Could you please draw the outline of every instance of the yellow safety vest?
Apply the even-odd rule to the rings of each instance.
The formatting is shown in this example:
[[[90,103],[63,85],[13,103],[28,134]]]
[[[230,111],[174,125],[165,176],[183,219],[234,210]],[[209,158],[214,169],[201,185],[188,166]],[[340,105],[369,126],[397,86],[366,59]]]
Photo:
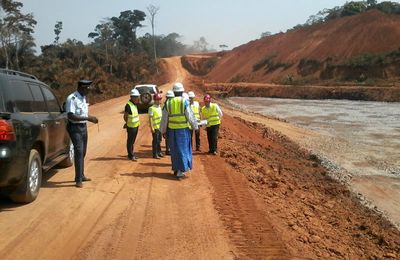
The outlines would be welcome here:
[[[130,101],[127,103],[130,107],[132,114],[128,114],[127,125],[127,127],[132,128],[138,127],[140,124],[138,111],[136,105],[134,104]]]
[[[191,104],[191,108],[194,114],[197,121],[199,122],[200,120],[200,109],[198,104],[199,103],[195,101],[193,102],[195,103]]]
[[[221,122],[220,118],[218,113],[216,104],[212,103],[210,103],[210,107],[208,108],[205,106],[202,107],[202,113],[204,117],[207,121],[207,127],[220,124]]]
[[[152,112],[152,116],[150,116],[150,118],[152,122],[152,126],[151,126],[153,131],[159,129],[160,129],[161,118],[162,116],[162,111],[160,106],[158,106],[154,105],[150,107],[149,110],[150,111]]]
[[[168,123],[168,128],[173,129],[179,129],[188,128],[188,122],[185,115],[184,110],[184,101],[182,97],[176,97],[169,99],[167,102],[167,110],[169,114]]]

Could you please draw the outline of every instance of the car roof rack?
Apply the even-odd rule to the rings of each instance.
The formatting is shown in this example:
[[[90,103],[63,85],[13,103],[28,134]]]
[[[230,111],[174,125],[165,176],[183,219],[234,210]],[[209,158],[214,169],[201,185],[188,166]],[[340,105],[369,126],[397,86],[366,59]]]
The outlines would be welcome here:
[[[0,69],[0,73],[6,74],[9,75],[16,75],[29,78],[32,79],[36,80],[38,79],[34,76],[30,74],[25,73],[13,70],[7,69]]]

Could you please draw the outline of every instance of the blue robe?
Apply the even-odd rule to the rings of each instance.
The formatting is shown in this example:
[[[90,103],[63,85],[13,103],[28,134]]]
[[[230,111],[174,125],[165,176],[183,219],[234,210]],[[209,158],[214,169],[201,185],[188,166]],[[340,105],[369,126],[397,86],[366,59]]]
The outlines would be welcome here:
[[[182,129],[168,129],[167,134],[168,132],[168,140],[170,148],[171,156],[172,168],[173,172],[178,170],[182,172],[186,172],[192,169],[192,149],[191,136],[189,128]]]

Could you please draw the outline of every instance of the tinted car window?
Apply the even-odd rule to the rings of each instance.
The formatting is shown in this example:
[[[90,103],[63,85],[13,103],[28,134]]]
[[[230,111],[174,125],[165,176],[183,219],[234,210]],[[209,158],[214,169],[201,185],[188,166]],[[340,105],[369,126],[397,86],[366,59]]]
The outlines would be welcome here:
[[[12,90],[11,88],[9,93],[12,95],[12,100],[14,100],[14,108],[16,112],[32,112],[32,103],[33,97],[29,87],[28,86],[25,82],[19,81],[11,81]]]
[[[32,110],[35,112],[47,112],[46,104],[42,93],[40,89],[39,85],[35,84],[29,84],[29,85],[31,89],[34,101],[32,103]]]
[[[135,88],[139,91],[140,94],[146,93],[149,93],[154,94],[155,92],[153,87],[143,86],[144,87],[139,87]]]
[[[49,112],[60,112],[60,107],[58,102],[56,98],[52,92],[48,89],[46,87],[42,86],[41,88],[46,99]]]

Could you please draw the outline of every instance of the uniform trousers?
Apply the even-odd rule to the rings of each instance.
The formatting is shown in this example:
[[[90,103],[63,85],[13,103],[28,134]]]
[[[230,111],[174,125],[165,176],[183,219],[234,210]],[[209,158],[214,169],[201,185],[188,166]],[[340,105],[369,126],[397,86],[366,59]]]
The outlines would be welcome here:
[[[86,123],[68,123],[67,130],[74,146],[74,154],[75,176],[75,182],[82,182],[82,179],[85,177],[84,172],[84,160],[86,153],[87,149],[88,135]]]

